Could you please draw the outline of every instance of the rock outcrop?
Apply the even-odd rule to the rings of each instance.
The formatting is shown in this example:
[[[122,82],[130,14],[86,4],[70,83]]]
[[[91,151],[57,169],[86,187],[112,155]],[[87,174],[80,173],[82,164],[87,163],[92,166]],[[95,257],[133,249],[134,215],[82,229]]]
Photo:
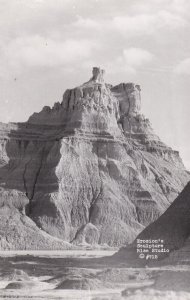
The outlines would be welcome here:
[[[190,181],[184,189],[165,212],[154,222],[148,226],[140,233],[132,244],[126,247],[123,247],[115,256],[125,260],[130,258],[130,260],[136,262],[141,261],[141,258],[139,258],[139,253],[137,253],[137,248],[138,240],[146,241],[158,240],[162,240],[164,248],[169,250],[168,252],[152,253],[154,254],[158,254],[159,261],[165,259],[162,263],[173,264],[177,263],[180,264],[190,262],[190,216]]]
[[[118,246],[131,242],[144,227],[155,220],[165,211],[185,185],[190,177],[181,160],[178,152],[165,145],[154,132],[149,121],[141,113],[141,105],[140,86],[132,83],[120,84],[114,87],[104,82],[104,71],[99,68],[94,68],[92,78],[81,86],[68,90],[64,93],[62,102],[54,104],[53,108],[46,107],[39,113],[34,113],[26,123],[8,124],[0,124],[0,210],[8,206],[11,212],[14,208],[20,216],[26,215],[39,231],[67,242],[78,243],[97,243]],[[12,240],[13,248],[20,247]],[[23,242],[22,248],[29,246]]]

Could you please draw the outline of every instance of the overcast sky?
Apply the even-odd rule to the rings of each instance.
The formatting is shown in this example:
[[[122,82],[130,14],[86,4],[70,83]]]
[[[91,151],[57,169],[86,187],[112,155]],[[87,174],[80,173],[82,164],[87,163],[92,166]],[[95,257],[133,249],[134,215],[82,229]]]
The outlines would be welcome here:
[[[162,140],[175,149],[179,150],[185,164],[190,169],[190,90],[190,0],[0,0],[0,108],[0,121],[4,122],[15,121],[26,121],[34,111],[40,111],[44,105],[52,106],[55,101],[61,101],[62,95],[65,89],[77,86],[90,78],[92,66],[99,66],[106,69],[106,81],[113,84],[132,81],[141,85],[143,112],[151,120],[153,127]]]

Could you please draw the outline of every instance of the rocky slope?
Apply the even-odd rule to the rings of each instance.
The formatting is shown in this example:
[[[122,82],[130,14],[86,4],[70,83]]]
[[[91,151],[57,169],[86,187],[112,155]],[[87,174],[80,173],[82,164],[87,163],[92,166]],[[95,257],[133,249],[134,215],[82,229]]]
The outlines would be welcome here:
[[[140,233],[132,244],[122,248],[114,257],[123,259],[132,261],[141,263],[148,263],[144,260],[143,262],[139,257],[139,253],[137,253],[138,245],[138,240],[150,241],[151,240],[163,240],[164,248],[169,250],[169,252],[153,253],[158,255],[158,261],[162,260],[162,264],[180,264],[184,263],[189,264],[190,258],[190,181],[184,189],[165,212],[154,222],[148,226]],[[157,260],[154,261],[157,263]],[[146,252],[145,255],[146,258]]]
[[[65,92],[61,103],[56,103],[52,108],[46,107],[39,113],[34,113],[26,123],[8,124],[0,124],[0,210],[9,207],[10,214],[15,208],[19,216],[26,216],[27,220],[35,225],[39,234],[45,232],[49,235],[74,244],[97,243],[118,246],[132,241],[143,228],[159,217],[173,201],[186,184],[190,177],[181,160],[178,152],[173,150],[160,141],[153,131],[149,121],[141,113],[141,103],[140,86],[132,83],[122,83],[116,86],[112,86],[104,82],[104,71],[98,68],[94,68],[92,78],[87,82],[80,86]],[[9,243],[9,247],[18,248],[29,247],[23,240],[21,245],[15,244],[13,237]],[[7,236],[11,235],[12,228],[8,217],[7,222]],[[34,245],[38,249],[38,238]],[[0,224],[5,221],[1,216]],[[45,249],[51,247],[47,245]]]

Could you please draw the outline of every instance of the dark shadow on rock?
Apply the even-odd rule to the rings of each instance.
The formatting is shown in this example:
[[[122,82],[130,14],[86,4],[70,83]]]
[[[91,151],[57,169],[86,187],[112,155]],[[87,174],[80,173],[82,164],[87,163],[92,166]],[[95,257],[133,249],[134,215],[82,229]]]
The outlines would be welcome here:
[[[43,206],[43,214],[54,216],[56,215],[56,209],[50,201],[50,194],[58,190],[58,179],[56,173],[56,166],[60,159],[61,138],[63,133],[63,128],[59,126],[36,125],[27,123],[14,123],[4,124],[0,123],[0,144],[1,148],[0,167],[0,207],[7,206],[12,209],[18,209],[21,214],[25,214],[33,219],[35,215],[36,219],[38,219],[37,211],[39,215],[42,211],[36,208],[36,206]],[[35,209],[35,214],[33,213]]]

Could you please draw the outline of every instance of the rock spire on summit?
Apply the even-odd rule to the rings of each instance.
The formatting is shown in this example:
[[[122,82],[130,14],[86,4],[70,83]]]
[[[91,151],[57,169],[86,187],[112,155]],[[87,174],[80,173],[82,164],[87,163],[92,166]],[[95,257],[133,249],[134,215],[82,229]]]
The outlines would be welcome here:
[[[105,70],[102,69],[98,67],[93,67],[92,73],[93,75],[91,79],[89,80],[92,81],[99,83],[104,83],[104,78]]]

